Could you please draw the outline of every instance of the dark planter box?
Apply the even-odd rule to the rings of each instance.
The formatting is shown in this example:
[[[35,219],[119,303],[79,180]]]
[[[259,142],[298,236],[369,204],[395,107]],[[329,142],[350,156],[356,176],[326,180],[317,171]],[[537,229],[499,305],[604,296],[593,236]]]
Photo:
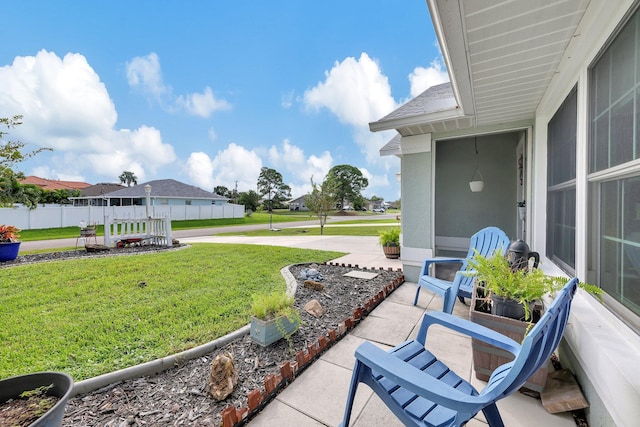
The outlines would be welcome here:
[[[7,261],[16,260],[19,251],[20,242],[0,242],[0,262]]]
[[[48,394],[60,398],[57,404],[28,427],[56,427],[60,425],[64,414],[64,410],[73,388],[73,380],[69,375],[57,372],[40,372],[31,374],[23,375],[0,380],[0,402],[5,402],[10,399],[18,398],[21,393],[53,384],[53,388],[49,390]]]
[[[470,310],[470,320],[500,333],[521,344],[528,326],[527,322],[496,315],[486,312],[486,303],[477,297],[477,292],[473,292]],[[488,381],[492,372],[501,365],[511,361],[515,358],[508,352],[477,340],[473,339],[472,345],[474,368],[477,380]],[[525,384],[522,388],[539,392],[543,391],[547,378],[549,362],[548,360]],[[540,318],[540,312],[542,308],[538,306],[533,313],[534,323]]]
[[[295,321],[290,321],[286,316],[282,316],[276,319],[265,320],[254,317],[251,318],[250,336],[253,341],[265,347],[283,338],[282,331],[287,334],[291,334],[297,330],[299,326],[299,322]]]

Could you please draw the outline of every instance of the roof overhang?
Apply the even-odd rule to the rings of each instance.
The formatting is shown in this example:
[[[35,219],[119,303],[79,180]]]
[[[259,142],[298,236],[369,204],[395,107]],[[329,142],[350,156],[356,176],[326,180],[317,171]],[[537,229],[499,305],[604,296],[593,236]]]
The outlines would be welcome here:
[[[564,0],[536,2],[518,1],[505,3],[483,2],[475,0],[427,0],[429,11],[449,74],[451,99],[448,108],[440,108],[436,105],[426,106],[421,113],[406,107],[412,100],[384,118],[370,124],[371,131],[395,129],[402,135],[410,135],[485,127],[510,126],[514,123],[533,123],[538,105],[561,66],[572,39],[580,36],[582,31],[579,26],[591,0]],[[436,103],[446,102],[437,97],[429,101]]]

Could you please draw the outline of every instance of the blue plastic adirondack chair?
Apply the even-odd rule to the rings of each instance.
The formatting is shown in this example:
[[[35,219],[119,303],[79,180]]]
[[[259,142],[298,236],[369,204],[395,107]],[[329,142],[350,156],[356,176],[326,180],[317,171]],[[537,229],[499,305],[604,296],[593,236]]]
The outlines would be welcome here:
[[[489,257],[497,250],[506,251],[510,243],[508,236],[500,229],[496,227],[487,227],[474,234],[471,238],[470,247],[468,252],[466,258],[446,258],[442,257],[426,259],[423,264],[419,279],[414,301],[414,305],[417,304],[421,287],[427,288],[443,297],[443,312],[452,313],[457,295],[464,303],[464,298],[471,298],[473,287],[473,277],[460,273],[466,271],[469,260],[475,255],[476,251],[484,257]],[[453,281],[449,281],[429,275],[430,265],[444,262],[447,263],[458,262],[462,264],[460,270],[456,275]]]
[[[425,314],[416,340],[407,341],[387,352],[368,342],[361,344],[355,352],[356,360],[342,426],[348,427],[355,395],[360,382],[367,384],[405,425],[427,427],[461,426],[482,410],[489,425],[493,427],[505,427],[495,402],[516,391],[547,361],[560,342],[569,316],[571,302],[579,281],[574,278],[560,291],[552,304],[520,344],[509,338],[488,328],[443,312],[430,312]],[[486,386],[479,392],[468,382],[457,375],[425,348],[428,327],[438,324],[508,351],[516,356],[514,360],[498,367],[492,374]]]

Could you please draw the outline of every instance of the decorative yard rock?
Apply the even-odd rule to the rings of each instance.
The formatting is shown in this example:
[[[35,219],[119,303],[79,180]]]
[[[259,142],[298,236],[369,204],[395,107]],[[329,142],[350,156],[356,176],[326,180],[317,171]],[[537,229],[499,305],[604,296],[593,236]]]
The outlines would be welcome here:
[[[323,284],[319,282],[309,279],[308,279],[303,282],[303,285],[307,288],[309,288],[318,291],[322,291],[324,288]]]
[[[235,367],[233,357],[230,353],[224,353],[216,356],[211,365],[210,376],[205,390],[217,401],[221,401],[231,394],[238,382],[238,373]]]
[[[304,268],[300,273],[300,277],[304,280],[308,279],[318,281],[323,280],[323,276],[322,275],[318,270],[319,269],[311,267],[309,268]]]
[[[321,317],[324,314],[324,310],[318,300],[315,299],[310,301],[304,306],[304,310],[317,318]]]

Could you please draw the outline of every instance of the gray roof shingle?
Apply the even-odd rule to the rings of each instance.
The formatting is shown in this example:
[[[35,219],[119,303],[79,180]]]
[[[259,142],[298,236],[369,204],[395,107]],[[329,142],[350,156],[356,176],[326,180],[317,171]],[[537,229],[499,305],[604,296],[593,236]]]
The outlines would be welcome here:
[[[171,179],[165,179],[146,182],[138,185],[124,188],[107,194],[109,198],[117,198],[121,197],[130,198],[141,198],[145,197],[145,187],[147,184],[151,186],[151,196],[156,197],[170,198],[191,199],[229,200],[228,199],[214,193],[206,191],[198,187],[190,185]]]
[[[379,122],[428,114],[447,110],[454,109],[458,106],[454,96],[453,90],[450,81],[442,84],[433,86],[429,88],[416,97],[379,120]]]

